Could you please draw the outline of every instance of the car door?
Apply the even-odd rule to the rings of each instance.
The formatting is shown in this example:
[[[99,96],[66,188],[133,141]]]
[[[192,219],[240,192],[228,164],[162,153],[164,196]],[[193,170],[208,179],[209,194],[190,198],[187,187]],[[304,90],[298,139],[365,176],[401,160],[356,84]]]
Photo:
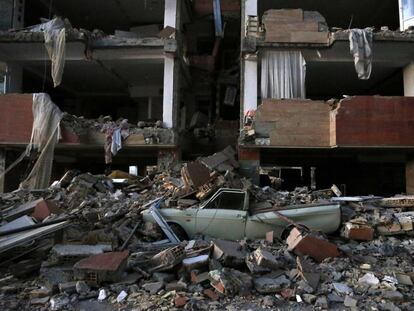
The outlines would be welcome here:
[[[219,193],[209,202],[197,211],[195,222],[196,233],[199,234],[215,238],[220,238],[232,240],[236,240],[243,239],[245,235],[245,228],[247,213],[247,211],[243,210],[246,197],[246,193],[242,191],[228,191],[224,190]]]

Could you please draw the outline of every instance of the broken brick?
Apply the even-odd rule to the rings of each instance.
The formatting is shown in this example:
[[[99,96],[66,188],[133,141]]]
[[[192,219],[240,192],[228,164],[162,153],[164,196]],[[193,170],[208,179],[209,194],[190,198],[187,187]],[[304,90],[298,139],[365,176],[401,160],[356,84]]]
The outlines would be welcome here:
[[[219,300],[219,294],[215,291],[211,289],[205,289],[203,292],[203,294],[212,300],[216,301]]]
[[[290,233],[286,241],[288,245],[288,250],[293,252],[298,255],[307,255],[319,262],[322,262],[325,258],[336,257],[340,255],[339,251],[336,245],[329,242],[317,236],[312,235],[308,234],[302,234],[297,228],[293,228]]]
[[[374,229],[371,227],[367,225],[355,224],[351,223],[347,223],[344,228],[343,235],[347,238],[352,240],[365,241],[369,241],[373,239],[374,237]]]
[[[178,296],[174,298],[174,304],[177,308],[181,308],[185,306],[187,304],[188,300],[188,298],[184,296]]]

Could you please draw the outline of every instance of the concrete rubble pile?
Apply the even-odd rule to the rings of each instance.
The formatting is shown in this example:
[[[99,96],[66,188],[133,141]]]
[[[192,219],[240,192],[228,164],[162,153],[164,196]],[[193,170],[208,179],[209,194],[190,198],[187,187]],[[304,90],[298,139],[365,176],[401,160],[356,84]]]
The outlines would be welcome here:
[[[230,147],[221,152],[184,164],[178,164],[173,169],[139,177],[115,170],[108,176],[69,171],[48,189],[31,191],[20,190],[0,196],[2,223],[0,227],[0,259],[2,263],[0,278],[0,310],[175,310],[258,310],[294,308],[298,309],[409,310],[413,308],[410,298],[414,293],[413,286],[414,274],[412,258],[414,251],[413,229],[414,211],[414,197],[398,196],[386,199],[375,197],[335,197],[331,189],[313,192],[303,187],[291,192],[255,186],[237,173],[238,164]],[[198,206],[218,189],[222,188],[247,189],[256,205],[268,205],[278,207],[331,201],[342,202],[342,224],[340,232],[328,237],[286,219],[289,230],[287,235],[280,238],[269,231],[262,239],[234,241],[204,236],[184,240],[176,235],[166,222],[159,225],[143,221],[141,212],[145,210],[171,208],[185,210]]]
[[[127,119],[121,118],[117,120],[113,120],[110,116],[101,116],[96,119],[84,118],[86,117],[71,115],[73,114],[64,113],[62,119],[62,125],[66,128],[72,131],[81,138],[89,135],[94,132],[99,133],[105,133],[109,127],[115,128],[122,126],[128,131],[128,135],[143,135],[142,141],[147,144],[155,144],[162,143],[166,144],[170,143],[174,140],[173,133],[171,130],[164,128],[161,121],[151,122],[147,122],[141,121],[136,124],[129,123]]]

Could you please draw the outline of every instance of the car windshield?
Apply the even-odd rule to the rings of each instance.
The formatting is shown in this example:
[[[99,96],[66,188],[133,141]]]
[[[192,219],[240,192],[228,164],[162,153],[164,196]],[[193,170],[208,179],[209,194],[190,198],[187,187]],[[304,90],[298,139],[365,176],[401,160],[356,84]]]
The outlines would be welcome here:
[[[225,192],[221,192],[217,197],[207,204],[204,208],[207,209],[218,209],[239,210],[243,210],[245,194],[243,193]]]

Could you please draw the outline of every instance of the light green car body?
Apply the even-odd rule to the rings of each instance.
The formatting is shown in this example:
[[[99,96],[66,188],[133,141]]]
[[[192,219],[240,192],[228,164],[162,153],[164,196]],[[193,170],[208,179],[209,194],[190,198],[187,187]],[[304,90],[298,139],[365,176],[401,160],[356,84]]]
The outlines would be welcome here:
[[[177,224],[184,230],[189,238],[201,235],[213,238],[219,238],[231,240],[240,240],[244,238],[253,239],[263,239],[268,231],[274,231],[274,236],[280,238],[282,234],[290,225],[285,221],[281,219],[271,210],[256,211],[255,213],[251,213],[249,209],[249,197],[247,192],[242,190],[222,188],[217,191],[211,198],[196,208],[179,209],[175,208],[163,208],[159,210],[164,219],[170,224]],[[339,228],[341,221],[341,211],[339,203],[329,203],[288,206],[282,208],[278,208],[277,211],[295,222],[308,228],[326,233],[330,233],[334,232]],[[144,221],[149,222],[156,222],[148,210],[147,210],[142,212]]]

